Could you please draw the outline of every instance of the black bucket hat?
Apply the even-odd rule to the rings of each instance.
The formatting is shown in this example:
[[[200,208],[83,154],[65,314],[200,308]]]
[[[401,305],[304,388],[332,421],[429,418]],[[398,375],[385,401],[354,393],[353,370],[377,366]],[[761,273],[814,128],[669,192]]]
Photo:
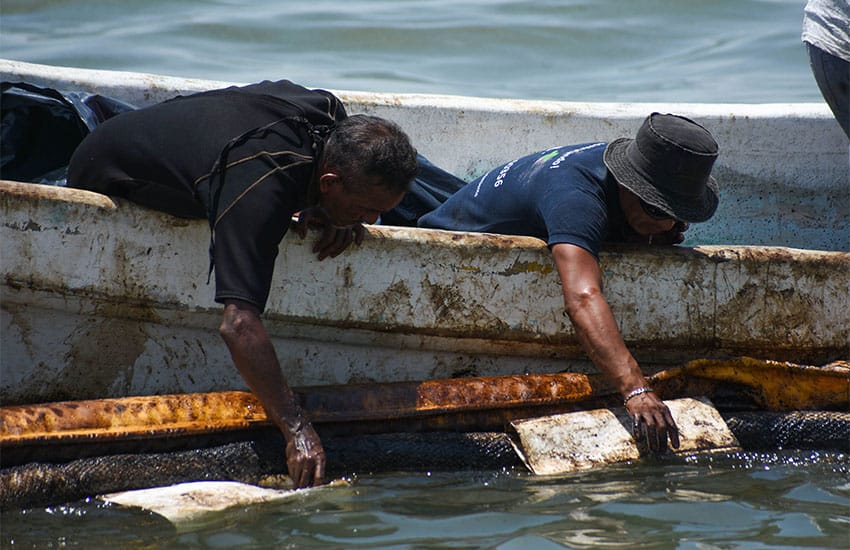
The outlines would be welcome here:
[[[688,118],[670,114],[653,113],[646,118],[634,139],[622,138],[609,143],[604,153],[604,163],[619,183],[649,204],[657,207],[679,220],[687,222],[701,222],[711,218],[717,207],[719,199],[719,191],[716,181],[710,175],[714,163],[718,155],[718,145],[708,130]]]

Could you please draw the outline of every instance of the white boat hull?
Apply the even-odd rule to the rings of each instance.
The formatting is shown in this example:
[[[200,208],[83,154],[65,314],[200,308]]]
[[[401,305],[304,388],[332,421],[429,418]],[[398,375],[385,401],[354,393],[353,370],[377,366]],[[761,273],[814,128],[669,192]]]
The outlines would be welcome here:
[[[690,242],[719,244],[669,248],[611,247],[601,254],[605,291],[629,347],[649,372],[694,358],[746,355],[811,364],[850,358],[850,224],[846,142],[825,106],[586,104],[339,92],[352,112],[370,112],[399,121],[426,157],[467,177],[520,154],[557,144],[629,136],[652,109],[676,112],[697,118],[714,132],[723,150],[715,173],[724,191],[717,217],[692,227]],[[205,221],[186,221],[80,190],[0,182],[2,278],[0,282],[0,401],[3,405],[118,396],[245,389],[217,332],[221,311],[206,280],[209,232]],[[296,386],[561,371],[593,372],[562,310],[561,290],[548,249],[538,239],[373,226],[363,244],[332,260],[316,261],[309,245],[290,233],[282,242],[265,320],[290,383]],[[63,89],[95,91],[142,105],[225,83],[37,66],[0,60],[3,80],[22,80]]]
[[[1,395],[3,404],[245,388],[217,332],[222,307],[213,302],[213,286],[206,284],[208,229],[204,221],[186,221],[84,191],[4,182],[0,191],[3,224],[0,230],[3,263]],[[290,233],[283,241],[265,317],[289,381],[296,386],[571,370],[591,372],[563,310],[560,288],[548,248],[538,239],[373,226],[363,244],[331,260],[317,262],[306,241]],[[845,304],[850,291],[850,253],[759,247],[722,246],[658,248],[635,246],[606,250],[601,257],[606,293],[627,343],[649,371],[696,357],[747,355],[815,364],[850,355],[850,314]]]

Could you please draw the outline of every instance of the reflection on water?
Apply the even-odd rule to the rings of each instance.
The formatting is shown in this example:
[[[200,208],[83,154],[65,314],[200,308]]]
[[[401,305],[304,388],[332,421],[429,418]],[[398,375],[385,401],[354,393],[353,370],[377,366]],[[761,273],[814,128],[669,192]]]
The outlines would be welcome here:
[[[105,505],[95,500],[58,507],[5,513],[2,519],[2,547],[92,547],[97,546],[193,548],[254,547],[339,548],[399,548],[450,547],[516,549],[525,548],[645,547],[682,548],[778,547],[847,548],[850,541],[850,456],[839,453],[789,451],[772,453],[742,453],[651,461],[615,466],[563,477],[534,477],[520,471],[479,471],[412,473],[354,477],[350,486],[305,493],[301,498],[229,510],[175,527],[153,513]]]

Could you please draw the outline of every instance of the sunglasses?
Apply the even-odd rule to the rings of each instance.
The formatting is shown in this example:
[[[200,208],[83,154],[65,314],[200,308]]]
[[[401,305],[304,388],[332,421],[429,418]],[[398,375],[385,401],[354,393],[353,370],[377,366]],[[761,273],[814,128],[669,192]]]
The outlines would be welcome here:
[[[640,204],[645,213],[654,219],[660,220],[675,219],[675,217],[662,209],[648,203],[641,199]]]

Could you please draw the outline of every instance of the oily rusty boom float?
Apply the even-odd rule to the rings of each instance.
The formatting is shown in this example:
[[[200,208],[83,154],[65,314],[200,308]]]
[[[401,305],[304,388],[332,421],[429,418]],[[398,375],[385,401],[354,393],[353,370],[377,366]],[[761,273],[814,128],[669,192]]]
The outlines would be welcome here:
[[[267,474],[282,474],[282,443],[253,394],[237,391],[202,394],[154,396],[4,407],[0,409],[1,506],[6,508],[47,501],[62,501],[92,494],[198,479],[233,479],[260,484]],[[547,375],[528,375],[301,388],[296,393],[328,446],[332,470],[353,472],[357,470],[510,467],[521,466],[505,434],[508,424],[515,420],[620,404],[598,376],[563,373]],[[716,405],[744,448],[816,448],[850,452],[850,368],[845,361],[820,368],[740,357],[733,360],[700,360],[654,375],[652,384],[663,399],[705,395]]]

